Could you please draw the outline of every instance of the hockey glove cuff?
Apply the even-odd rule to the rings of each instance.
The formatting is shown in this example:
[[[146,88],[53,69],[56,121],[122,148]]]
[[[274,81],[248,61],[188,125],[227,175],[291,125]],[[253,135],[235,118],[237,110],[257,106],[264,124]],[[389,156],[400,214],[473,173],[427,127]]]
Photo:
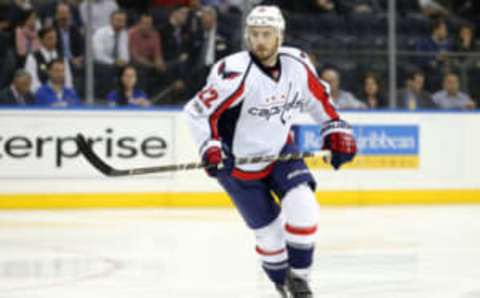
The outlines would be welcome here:
[[[322,149],[330,150],[332,154],[331,160],[331,164],[336,171],[344,164],[352,160],[357,152],[357,148],[355,138],[354,138],[351,126],[346,122],[342,120],[333,120],[325,123],[323,129],[322,128],[323,145]]]
[[[207,174],[211,177],[216,177],[218,173],[219,168],[222,163],[222,143],[217,140],[208,140],[202,148],[201,153],[203,163],[206,165],[206,170]]]

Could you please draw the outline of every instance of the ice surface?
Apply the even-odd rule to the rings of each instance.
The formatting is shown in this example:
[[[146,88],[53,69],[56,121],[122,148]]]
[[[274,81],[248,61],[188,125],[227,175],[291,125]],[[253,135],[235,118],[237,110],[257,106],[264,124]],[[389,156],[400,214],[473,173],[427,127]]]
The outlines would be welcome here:
[[[276,294],[260,268],[254,250],[253,236],[233,209],[121,209],[117,210],[33,211],[0,211],[0,298],[183,298],[276,298]],[[346,297],[431,298],[480,298],[480,206],[466,205],[461,206],[322,208],[312,284],[317,297],[342,298]]]

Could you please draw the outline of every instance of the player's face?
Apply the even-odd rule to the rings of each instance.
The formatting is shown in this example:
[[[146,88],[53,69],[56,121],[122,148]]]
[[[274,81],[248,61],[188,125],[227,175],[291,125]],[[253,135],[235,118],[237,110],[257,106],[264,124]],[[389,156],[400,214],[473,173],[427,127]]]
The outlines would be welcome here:
[[[259,27],[253,26],[248,28],[248,38],[250,46],[250,50],[261,62],[265,62],[271,59],[276,55],[279,45],[279,41],[278,34],[274,28],[270,27]]]

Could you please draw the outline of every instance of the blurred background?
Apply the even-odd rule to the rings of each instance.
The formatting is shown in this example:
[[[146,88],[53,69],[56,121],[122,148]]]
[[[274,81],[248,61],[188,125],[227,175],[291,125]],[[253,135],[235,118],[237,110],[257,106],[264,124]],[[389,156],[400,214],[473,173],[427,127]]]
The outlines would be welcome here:
[[[221,58],[244,48],[242,25],[251,7],[262,3],[280,5],[287,22],[285,45],[299,47],[310,55],[320,77],[331,84],[333,99],[343,118],[352,123],[359,150],[354,162],[335,172],[318,157],[306,160],[318,184],[316,195],[322,208],[312,284],[317,297],[413,297],[480,298],[480,139],[478,135],[480,124],[480,0],[281,0],[273,1],[211,0],[0,0],[0,298],[105,297],[128,298],[277,297],[255,260],[254,238],[217,182],[198,170],[119,178],[104,177],[81,156],[74,139],[79,132],[89,139],[95,152],[106,162],[119,169],[197,162],[199,158],[182,111],[183,104],[201,89],[212,65]],[[304,151],[317,151],[323,146],[319,126],[303,113],[293,128],[297,145]]]
[[[307,0],[303,1],[179,0],[83,0],[58,1],[52,0],[1,0],[0,5],[0,82],[0,103],[45,106],[70,106],[81,105],[120,106],[125,105],[147,107],[183,104],[201,88],[212,64],[224,56],[243,49],[242,24],[246,13],[252,6],[263,3],[280,5],[287,20],[286,40],[284,44],[302,48],[309,53],[316,66],[320,76],[331,83],[336,104],[341,109],[474,109],[479,106],[480,90],[480,58],[478,52],[479,2],[471,0]],[[54,59],[61,59],[63,63],[65,85],[73,91],[72,98],[60,104],[49,101],[39,89],[50,78],[49,63]],[[13,83],[19,86],[21,98],[13,101],[8,89]],[[124,90],[135,90],[135,101],[125,101]]]

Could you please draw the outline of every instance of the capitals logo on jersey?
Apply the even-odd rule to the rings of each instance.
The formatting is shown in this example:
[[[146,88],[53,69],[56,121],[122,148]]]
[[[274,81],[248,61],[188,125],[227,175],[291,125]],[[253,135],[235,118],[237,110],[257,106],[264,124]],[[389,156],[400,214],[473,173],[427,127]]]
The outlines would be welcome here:
[[[248,111],[249,114],[253,116],[264,118],[268,121],[273,117],[279,115],[282,124],[286,124],[287,120],[291,119],[291,110],[296,109],[303,110],[304,105],[303,101],[299,99],[299,93],[297,92],[294,94],[293,99],[289,101],[292,87],[292,83],[290,82],[288,92],[281,94],[275,95],[265,98],[264,102],[259,104],[257,107],[251,107]]]
[[[218,75],[222,77],[222,79],[231,80],[232,80],[240,76],[241,74],[241,72],[231,71],[227,71],[226,68],[226,63],[224,62],[222,62],[218,68]]]

